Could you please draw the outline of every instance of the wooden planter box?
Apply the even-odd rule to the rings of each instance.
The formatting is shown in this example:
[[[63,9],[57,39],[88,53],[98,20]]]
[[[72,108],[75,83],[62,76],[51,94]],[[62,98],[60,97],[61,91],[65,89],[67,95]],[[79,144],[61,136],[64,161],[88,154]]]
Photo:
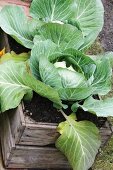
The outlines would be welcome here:
[[[66,159],[53,145],[59,135],[56,130],[56,124],[48,123],[38,123],[34,122],[24,115],[23,112],[22,105],[20,105],[17,109],[8,111],[7,113],[3,113],[2,117],[1,132],[1,137],[2,151],[4,163],[7,169],[8,168],[50,168],[57,169],[55,168],[62,169],[69,169],[69,165]],[[112,132],[109,126],[108,122],[106,122],[105,126],[100,129],[100,131],[102,143],[101,147],[104,147],[103,146],[110,137]]]
[[[70,169],[70,167],[68,163],[66,158],[55,148],[54,144],[59,135],[56,130],[57,124],[51,123],[38,123],[25,116],[23,112],[24,108],[24,107],[23,103],[16,109],[7,111],[6,113],[1,114],[1,141],[3,158],[5,167],[8,168],[42,168],[48,169],[46,168],[53,169]],[[105,126],[101,128],[100,129],[101,139],[102,143],[101,147],[103,147],[112,134],[111,127],[110,127],[108,122],[106,122]],[[5,46],[7,51],[11,51],[8,43],[8,39],[6,35],[7,34],[0,34],[0,39],[4,40],[1,45],[2,45],[1,49]]]
[[[6,167],[9,168],[62,168],[66,169],[69,168],[66,158],[54,147],[50,145],[54,143],[59,134],[56,131],[56,125],[54,124],[39,123],[35,123],[24,116],[23,113],[21,105],[15,110],[9,111],[6,113],[2,115],[2,119],[1,138],[2,150],[4,162]]]

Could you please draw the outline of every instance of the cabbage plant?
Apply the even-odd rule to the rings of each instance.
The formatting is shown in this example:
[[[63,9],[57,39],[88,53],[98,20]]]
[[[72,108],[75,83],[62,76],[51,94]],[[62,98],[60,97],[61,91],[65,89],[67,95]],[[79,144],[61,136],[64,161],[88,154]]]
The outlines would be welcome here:
[[[10,35],[19,43],[26,47],[31,49],[32,48],[34,44],[33,40],[35,36],[38,36],[38,39],[42,38],[45,39],[50,39],[55,43],[59,45],[64,45],[64,43],[70,43],[66,46],[74,47],[75,44],[78,43],[77,49],[83,49],[92,44],[94,40],[95,40],[102,28],[103,24],[103,17],[104,11],[103,6],[101,2],[101,0],[80,0],[82,1],[76,0],[35,0],[31,3],[30,12],[30,18],[29,18],[25,15],[24,11],[21,7],[15,6],[6,6],[1,10],[0,15],[0,26],[6,33]]]
[[[53,102],[53,106],[65,117],[66,121],[60,123],[57,129],[60,135],[56,142],[56,146],[67,158],[73,170],[88,170],[92,165],[101,143],[99,131],[95,124],[89,121],[78,121],[76,115],[79,108],[84,110],[99,117],[113,116],[113,98],[109,98],[102,100],[100,97],[100,100],[95,99],[94,95],[102,96],[106,95],[111,89],[111,83],[113,54],[112,52],[103,54],[96,57],[86,55],[82,50],[89,46],[95,39],[101,30],[103,25],[103,7],[100,0],[53,0],[33,0],[30,10],[31,19],[27,18],[21,8],[16,6],[7,6],[2,9],[0,15],[0,25],[3,30],[10,35],[20,43],[26,47],[31,49],[31,54],[23,53],[19,55],[13,52],[10,54],[5,54],[0,60],[0,112],[4,112],[7,110],[15,108],[20,104],[21,100],[31,100],[33,96],[33,91]],[[71,112],[69,116],[66,115],[65,111],[71,104]]]
[[[0,106],[1,112],[17,107],[20,103],[22,99],[25,100],[31,100],[33,96],[33,91],[42,96],[47,98],[53,102],[53,106],[65,117],[66,121],[59,124],[57,130],[61,134],[56,142],[56,146],[67,158],[70,164],[74,170],[88,170],[93,163],[101,143],[99,131],[95,124],[89,121],[78,121],[76,116],[76,112],[80,108],[86,111],[99,117],[105,117],[113,115],[113,98],[108,98],[104,100],[98,100],[94,98],[94,95],[104,95],[108,93],[111,89],[112,63],[113,53],[107,53],[102,56],[97,60],[93,60],[92,57],[88,56],[81,52],[72,48],[67,49],[62,52],[61,51],[56,44],[49,40],[44,41],[37,41],[32,49],[30,58],[27,59],[25,54],[18,55],[14,53],[9,54],[5,54],[2,58],[2,62],[0,65]],[[65,111],[71,103],[71,109],[72,111],[68,117],[65,112]]]

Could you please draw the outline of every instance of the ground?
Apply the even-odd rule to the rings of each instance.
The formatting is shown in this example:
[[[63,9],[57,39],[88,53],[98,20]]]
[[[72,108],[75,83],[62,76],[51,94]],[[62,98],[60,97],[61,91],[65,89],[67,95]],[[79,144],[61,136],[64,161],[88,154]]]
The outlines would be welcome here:
[[[93,166],[92,170],[113,170],[113,136],[106,146],[101,152],[98,156],[94,165]]]
[[[113,51],[113,0],[102,0],[104,4],[105,10],[105,22],[104,27],[101,33],[100,34],[100,38],[99,42],[100,40],[102,47],[105,51]],[[92,170],[113,170],[113,135],[112,137],[108,143],[103,149],[97,157],[97,158],[94,165],[93,164]],[[112,92],[108,95],[113,96],[113,92]],[[110,117],[110,119],[112,123],[113,126],[113,118],[111,119]],[[99,48],[100,50],[100,47]]]
[[[103,4],[104,4],[105,12],[105,21],[103,30],[100,35],[100,40],[103,47],[105,51],[113,51],[113,0],[102,0]]]

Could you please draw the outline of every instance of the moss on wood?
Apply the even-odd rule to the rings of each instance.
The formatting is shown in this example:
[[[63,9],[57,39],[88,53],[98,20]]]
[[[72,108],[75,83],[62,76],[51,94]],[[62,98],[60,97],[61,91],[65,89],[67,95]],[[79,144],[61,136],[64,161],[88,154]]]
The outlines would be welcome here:
[[[102,46],[99,38],[97,38],[93,44],[92,46],[91,44],[91,48],[90,46],[86,52],[88,54],[92,55],[96,55],[104,52],[104,50]]]

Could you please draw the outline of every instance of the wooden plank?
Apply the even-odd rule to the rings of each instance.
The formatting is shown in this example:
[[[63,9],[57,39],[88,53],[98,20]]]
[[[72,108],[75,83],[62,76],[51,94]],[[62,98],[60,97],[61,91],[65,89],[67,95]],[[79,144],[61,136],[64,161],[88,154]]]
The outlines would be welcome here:
[[[22,106],[20,105],[17,109],[16,111],[10,112],[9,117],[10,124],[12,136],[15,141],[15,144],[26,145],[39,146],[43,146],[55,143],[55,142],[59,135],[56,129],[57,128],[57,124],[51,123],[38,123],[27,117],[23,114]],[[101,141],[102,141],[101,147],[103,147],[107,141],[108,141],[111,136],[112,132],[108,122],[103,126],[105,127],[100,128]]]
[[[19,142],[19,144],[29,145],[33,145],[42,146],[51,144],[55,143],[55,142],[59,135],[59,133],[57,133],[56,128],[56,126],[44,125],[38,125],[38,123],[36,127],[31,126],[33,125],[27,125],[26,123],[26,127],[21,138]]]
[[[112,127],[111,129],[110,125],[108,121],[107,120],[103,127],[100,128],[101,142],[101,148],[105,146],[109,139],[111,138],[112,134]]]
[[[7,113],[3,113],[0,118],[1,120],[1,124],[0,129],[1,129],[0,133],[1,135],[1,139],[2,153],[5,166],[7,164],[7,160],[10,160],[12,150],[15,149],[15,143],[12,137],[12,135],[10,127],[9,119]]]
[[[21,136],[22,136],[26,126],[25,123],[24,117],[22,109],[22,106],[20,105],[17,107],[18,108],[11,111],[10,110],[10,114],[8,114],[10,125],[12,136],[15,142],[15,144],[18,144],[20,142]]]
[[[9,5],[17,5],[21,6],[30,7],[31,0],[23,0],[25,1],[19,0],[0,0],[0,6]]]
[[[13,150],[12,155],[12,160],[11,158],[9,164],[7,164],[7,168],[42,168],[46,169],[50,168],[67,169],[69,168],[69,165],[66,158],[55,148],[45,147],[35,147],[21,146],[17,145],[16,148],[16,150]]]
[[[19,0],[0,0],[0,9],[1,9],[6,5],[15,5],[22,6],[24,9],[27,16],[29,16],[29,9],[31,1],[32,0],[27,0],[23,1]]]
[[[56,130],[56,124],[42,123],[37,123],[32,121],[32,120],[24,118],[24,117],[21,105],[15,110],[11,111],[10,110],[10,114],[8,114],[10,123],[11,130],[13,139],[14,139],[16,144],[33,145],[41,146],[55,143],[56,140],[59,135]]]
[[[3,165],[2,157],[1,150],[1,146],[0,149],[0,170],[6,170]]]
[[[57,131],[56,132],[57,124],[51,123],[39,123],[35,122],[31,119],[28,119],[28,118],[24,116],[21,104],[16,110],[10,111],[10,114],[8,114],[11,130],[12,136],[15,142],[15,144],[27,145],[42,146],[51,144],[55,143],[55,142],[59,135]]]
[[[33,145],[42,146],[51,144],[55,143],[56,139],[58,138],[59,134],[56,129],[57,127],[56,125],[46,124],[46,125],[39,123],[38,125],[38,123],[34,125],[35,124],[27,124],[26,122],[26,127],[24,131],[22,136],[21,137],[19,144],[29,145]],[[101,141],[101,147],[103,147],[109,139],[111,137],[112,133],[112,132],[109,126],[108,122],[106,122],[106,125],[100,129]]]
[[[12,137],[10,126],[9,118],[8,117],[7,113],[3,113],[5,114],[1,115],[0,120],[0,129],[3,129],[0,132],[0,137],[2,145],[0,145],[0,170],[6,170],[6,168],[4,168],[3,163],[3,161],[5,166],[7,166],[10,162],[11,157],[12,159],[12,153],[14,149],[15,151],[15,143]],[[19,168],[20,169],[15,168],[17,169],[14,169],[12,166],[11,169],[7,169],[10,170],[22,170],[22,169]],[[2,158],[3,156],[3,160],[2,162]],[[28,170],[27,169],[23,169],[24,170]]]
[[[26,126],[24,127],[20,127],[22,128],[20,129],[25,128],[21,136],[20,140],[17,141],[16,144],[27,145],[42,146],[51,144],[55,143],[55,142],[59,135],[56,129],[57,128],[57,124],[51,123],[39,123],[35,122],[31,119],[24,117],[22,110],[16,115],[18,115],[17,119],[19,120],[21,119],[21,122],[23,122],[22,126]],[[102,141],[101,147],[103,147],[107,141],[108,141],[111,136],[112,132],[108,122],[106,122],[104,126],[105,127],[100,128],[101,141]],[[16,120],[11,122],[11,127],[13,123],[14,125],[14,122],[18,122]],[[16,129],[16,125],[15,128],[13,126],[12,130]],[[14,133],[18,134],[17,131]],[[19,116],[21,117],[20,119]],[[17,126],[17,123],[16,124]]]

